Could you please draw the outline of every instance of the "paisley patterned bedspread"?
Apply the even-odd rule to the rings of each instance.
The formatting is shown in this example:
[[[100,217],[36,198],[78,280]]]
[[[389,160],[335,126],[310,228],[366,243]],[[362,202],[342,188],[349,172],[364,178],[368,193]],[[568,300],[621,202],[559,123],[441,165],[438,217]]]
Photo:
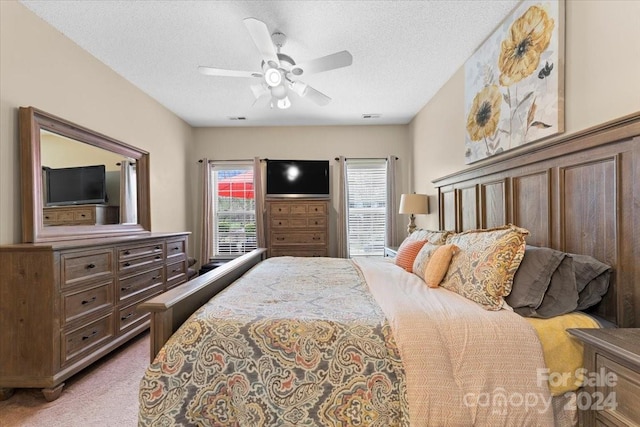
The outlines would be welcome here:
[[[141,382],[139,426],[199,425],[234,426],[294,425],[309,426],[409,426],[405,376],[398,350],[385,315],[370,293],[361,274],[351,261],[345,259],[280,257],[265,260],[194,313],[169,340],[149,367]]]

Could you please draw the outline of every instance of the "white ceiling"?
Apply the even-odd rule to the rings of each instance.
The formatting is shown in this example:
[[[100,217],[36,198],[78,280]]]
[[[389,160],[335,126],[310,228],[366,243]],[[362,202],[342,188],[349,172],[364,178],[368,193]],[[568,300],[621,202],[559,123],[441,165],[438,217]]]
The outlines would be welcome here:
[[[193,126],[347,125],[362,124],[407,124],[517,4],[518,0],[332,1],[124,1],[108,0],[98,1],[22,0],[24,5],[116,72]],[[353,66],[306,76],[304,81],[333,99],[329,105],[320,107],[306,99],[291,96],[292,107],[287,110],[272,109],[267,106],[252,106],[254,99],[249,84],[261,82],[257,79],[204,76],[196,70],[197,65],[260,72],[261,58],[243,23],[245,17],[254,17],[266,23],[271,32],[277,30],[287,35],[287,43],[281,50],[299,63],[346,49],[353,55]],[[362,114],[381,114],[379,119],[363,119]],[[228,120],[238,116],[247,117],[244,121]]]

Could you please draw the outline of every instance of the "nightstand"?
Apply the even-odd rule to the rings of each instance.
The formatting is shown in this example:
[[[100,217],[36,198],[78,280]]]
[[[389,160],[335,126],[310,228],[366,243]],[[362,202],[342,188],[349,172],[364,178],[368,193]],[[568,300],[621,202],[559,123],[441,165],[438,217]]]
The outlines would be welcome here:
[[[640,395],[640,328],[612,329],[567,329],[569,333],[584,343],[585,385],[577,394],[577,401],[581,426],[640,426],[640,407],[638,399]]]
[[[398,246],[390,247],[392,246],[385,246],[384,249],[384,257],[395,258],[397,255]]]

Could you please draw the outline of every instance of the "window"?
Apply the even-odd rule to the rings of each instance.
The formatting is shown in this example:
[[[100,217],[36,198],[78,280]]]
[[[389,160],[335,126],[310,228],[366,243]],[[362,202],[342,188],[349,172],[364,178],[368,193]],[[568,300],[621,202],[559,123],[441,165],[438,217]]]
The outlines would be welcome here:
[[[347,219],[347,231],[350,256],[383,256],[384,250],[386,228],[387,178],[387,165],[385,159],[347,159],[345,163],[345,171],[347,187],[347,208],[348,212]]]
[[[251,162],[242,163],[212,162],[213,211],[214,232],[213,241],[213,257],[226,258],[237,256],[257,248],[256,231],[256,213],[254,193],[253,166]]]

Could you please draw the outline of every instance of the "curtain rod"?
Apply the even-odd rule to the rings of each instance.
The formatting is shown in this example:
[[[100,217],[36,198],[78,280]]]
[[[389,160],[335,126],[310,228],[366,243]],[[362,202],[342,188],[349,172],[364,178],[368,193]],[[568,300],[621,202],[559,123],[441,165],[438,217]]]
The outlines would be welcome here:
[[[345,156],[345,160],[383,160],[387,160],[387,158],[346,158]],[[392,156],[396,159],[394,160],[399,160],[399,157],[395,156]],[[339,161],[339,157],[335,157],[335,161]]]
[[[233,159],[229,160],[225,159],[226,160],[209,160],[209,162],[225,163],[244,162],[252,162],[255,160],[253,159]],[[198,163],[203,163],[204,159],[200,159],[199,158]],[[263,161],[268,159],[260,159],[260,161]]]

